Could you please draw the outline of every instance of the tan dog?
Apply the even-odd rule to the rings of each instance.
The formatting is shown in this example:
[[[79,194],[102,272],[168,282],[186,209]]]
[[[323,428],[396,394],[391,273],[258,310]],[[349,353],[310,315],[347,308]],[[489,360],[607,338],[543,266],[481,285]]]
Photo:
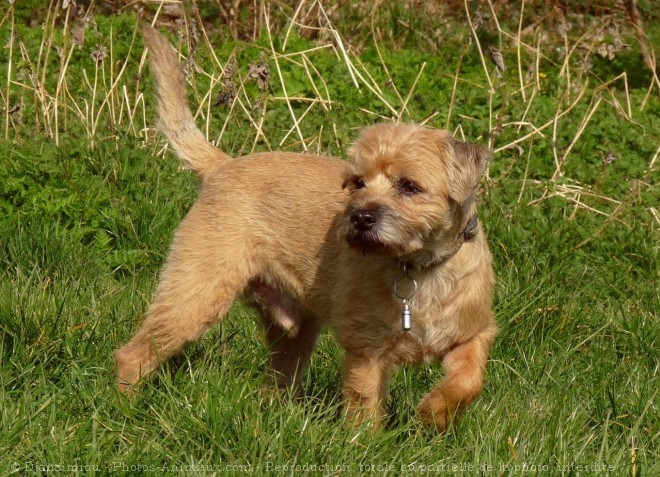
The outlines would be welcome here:
[[[155,297],[142,327],[130,342],[116,352],[118,386],[124,391],[222,318],[240,294],[259,309],[270,348],[272,368],[282,385],[297,384],[323,325],[329,325],[345,351],[344,392],[349,418],[357,422],[382,415],[389,373],[397,366],[440,358],[447,375],[420,403],[421,419],[443,431],[458,410],[480,394],[489,349],[497,330],[491,309],[493,280],[490,251],[476,218],[473,196],[490,154],[481,147],[456,141],[446,132],[413,125],[385,124],[366,128],[349,152],[350,162],[325,157],[279,152],[263,153],[232,159],[209,143],[195,125],[186,100],[183,77],[173,47],[152,28],[143,29],[157,83],[162,128],[180,157],[201,176],[202,193],[178,230]]]

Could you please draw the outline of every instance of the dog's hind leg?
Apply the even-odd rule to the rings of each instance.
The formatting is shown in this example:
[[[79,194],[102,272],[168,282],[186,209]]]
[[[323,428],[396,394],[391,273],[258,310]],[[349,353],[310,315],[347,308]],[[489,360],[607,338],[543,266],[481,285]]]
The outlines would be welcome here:
[[[266,327],[266,337],[269,347],[271,369],[275,376],[278,387],[292,387],[296,392],[302,380],[302,376],[310,360],[315,345],[321,330],[321,325],[316,319],[303,319],[295,331],[287,331],[283,329],[276,323],[268,319],[263,320]]]
[[[242,241],[225,242],[232,239],[223,234],[216,233],[198,217],[192,217],[194,209],[177,232],[170,256],[161,276],[154,303],[148,309],[146,318],[141,328],[129,343],[116,351],[115,356],[117,363],[117,382],[120,390],[126,391],[142,377],[150,373],[185,345],[197,339],[213,324],[223,318],[237,295],[241,293],[249,279],[249,269]],[[214,250],[224,250],[222,254],[214,254]]]
[[[308,316],[297,307],[293,300],[288,297],[276,286],[268,284],[260,280],[255,280],[250,285],[250,292],[247,296],[248,300],[259,309],[260,314],[270,352],[270,366],[278,387],[292,387],[297,391],[319,335],[322,327],[319,321],[312,316]]]

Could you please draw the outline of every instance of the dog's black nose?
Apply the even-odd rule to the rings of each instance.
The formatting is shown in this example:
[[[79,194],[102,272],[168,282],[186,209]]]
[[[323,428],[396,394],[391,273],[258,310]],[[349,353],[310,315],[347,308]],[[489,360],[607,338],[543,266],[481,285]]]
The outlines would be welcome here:
[[[350,220],[353,225],[358,231],[365,232],[371,230],[378,221],[378,215],[376,210],[370,209],[357,209],[352,212],[350,216]]]

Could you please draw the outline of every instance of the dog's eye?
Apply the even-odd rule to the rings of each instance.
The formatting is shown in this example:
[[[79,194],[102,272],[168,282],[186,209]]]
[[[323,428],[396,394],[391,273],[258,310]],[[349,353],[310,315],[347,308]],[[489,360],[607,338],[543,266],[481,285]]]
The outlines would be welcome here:
[[[366,183],[364,181],[360,176],[357,176],[353,178],[353,185],[355,188],[356,189],[361,189],[366,187]]]
[[[404,195],[410,196],[421,193],[422,189],[412,180],[403,178],[398,181],[397,186],[400,193]]]

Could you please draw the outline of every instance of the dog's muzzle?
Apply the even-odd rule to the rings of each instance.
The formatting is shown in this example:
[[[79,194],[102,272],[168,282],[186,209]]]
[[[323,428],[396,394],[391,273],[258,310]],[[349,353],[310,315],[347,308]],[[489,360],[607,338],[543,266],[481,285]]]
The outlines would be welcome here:
[[[379,218],[379,211],[376,209],[357,209],[352,211],[350,215],[350,220],[353,226],[357,231],[362,232],[367,232],[373,229],[377,223]]]
[[[352,210],[348,215],[348,222],[350,223],[346,231],[346,239],[350,246],[359,250],[366,254],[379,254],[387,252],[387,248],[379,236],[379,226],[381,225],[383,212],[382,207],[378,207],[361,208]]]

